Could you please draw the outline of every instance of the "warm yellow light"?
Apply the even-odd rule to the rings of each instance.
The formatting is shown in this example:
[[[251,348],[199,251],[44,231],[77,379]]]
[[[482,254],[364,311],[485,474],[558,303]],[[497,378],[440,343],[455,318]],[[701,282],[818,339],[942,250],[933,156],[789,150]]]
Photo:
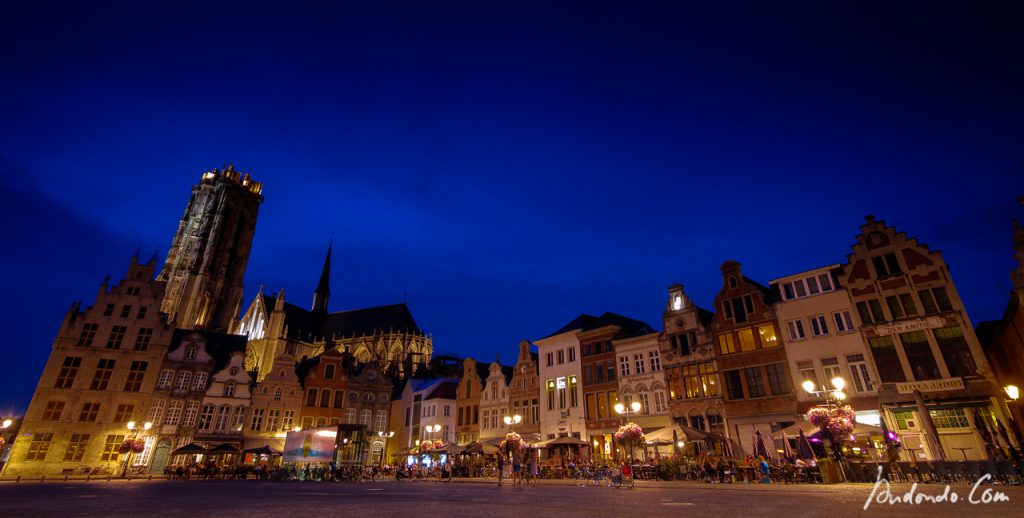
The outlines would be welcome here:
[[[807,392],[811,393],[815,392],[816,387],[814,382],[810,380],[805,380],[802,384],[803,389]]]
[[[144,423],[143,428],[145,430],[150,430],[152,426],[152,423],[147,421],[147,422]]]
[[[681,440],[677,442],[677,446],[680,448],[683,448],[685,444],[685,442]]]
[[[846,393],[840,390],[837,390],[834,394],[836,399],[840,401],[844,400],[847,396]]]
[[[1019,388],[1015,385],[1007,385],[1004,389],[1008,396],[1010,400],[1016,401],[1019,397]]]
[[[641,408],[641,404],[640,401],[633,401],[630,406],[634,412],[638,412]]]
[[[127,428],[130,430],[134,430],[136,423],[133,421],[129,421],[127,424]]]
[[[297,426],[293,428],[293,432],[299,432],[303,429],[301,427]]]
[[[834,388],[841,391],[845,388],[846,384],[845,380],[841,377],[837,376],[830,380]]]
[[[11,419],[5,419],[2,423],[2,428],[6,428],[10,427],[13,422]]]
[[[616,403],[614,406],[615,411],[620,414],[624,412],[625,410],[625,406],[621,403]]]

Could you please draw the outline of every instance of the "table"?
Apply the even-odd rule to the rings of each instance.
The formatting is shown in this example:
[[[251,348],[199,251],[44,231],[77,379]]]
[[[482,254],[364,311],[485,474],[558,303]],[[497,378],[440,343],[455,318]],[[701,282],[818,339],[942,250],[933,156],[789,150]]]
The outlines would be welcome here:
[[[965,461],[967,460],[966,451],[974,448],[970,447],[955,447],[951,449],[960,450],[962,454]]]

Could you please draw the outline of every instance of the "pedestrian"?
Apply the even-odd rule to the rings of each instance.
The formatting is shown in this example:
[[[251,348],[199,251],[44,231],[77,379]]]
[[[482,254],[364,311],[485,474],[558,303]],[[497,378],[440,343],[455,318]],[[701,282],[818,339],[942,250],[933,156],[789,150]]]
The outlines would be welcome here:
[[[514,485],[518,486],[522,484],[521,459],[521,455],[517,449],[512,452],[513,474],[512,476]]]
[[[503,449],[499,449],[497,460],[497,466],[498,486],[500,487],[502,484],[503,473],[505,461],[505,452]]]
[[[770,472],[770,468],[767,462],[763,456],[758,456],[758,467],[760,475],[760,483],[765,484],[771,484]]]

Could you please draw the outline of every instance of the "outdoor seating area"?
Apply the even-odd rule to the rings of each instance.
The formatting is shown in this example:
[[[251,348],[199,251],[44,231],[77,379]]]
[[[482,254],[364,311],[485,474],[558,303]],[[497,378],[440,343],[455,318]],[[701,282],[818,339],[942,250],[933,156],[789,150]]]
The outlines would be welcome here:
[[[853,482],[875,482],[878,477],[878,470],[881,465],[882,477],[891,481],[946,484],[955,483],[974,483],[980,479],[987,476],[986,482],[1004,484],[1021,484],[1024,479],[1020,466],[1009,460],[963,460],[959,461],[935,461],[882,463],[858,462],[845,464],[847,480]]]

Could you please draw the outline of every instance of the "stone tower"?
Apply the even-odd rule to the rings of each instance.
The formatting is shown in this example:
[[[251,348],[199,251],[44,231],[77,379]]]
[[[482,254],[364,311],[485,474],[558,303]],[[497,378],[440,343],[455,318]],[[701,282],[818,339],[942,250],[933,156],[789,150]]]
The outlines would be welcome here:
[[[216,169],[204,173],[199,184],[195,186],[168,253],[167,260],[157,279],[168,283],[160,310],[180,327],[216,330],[227,330],[239,311],[243,294],[243,280],[254,234],[259,206],[262,201],[262,183],[252,180],[248,173],[237,172],[229,165],[223,170]]]

